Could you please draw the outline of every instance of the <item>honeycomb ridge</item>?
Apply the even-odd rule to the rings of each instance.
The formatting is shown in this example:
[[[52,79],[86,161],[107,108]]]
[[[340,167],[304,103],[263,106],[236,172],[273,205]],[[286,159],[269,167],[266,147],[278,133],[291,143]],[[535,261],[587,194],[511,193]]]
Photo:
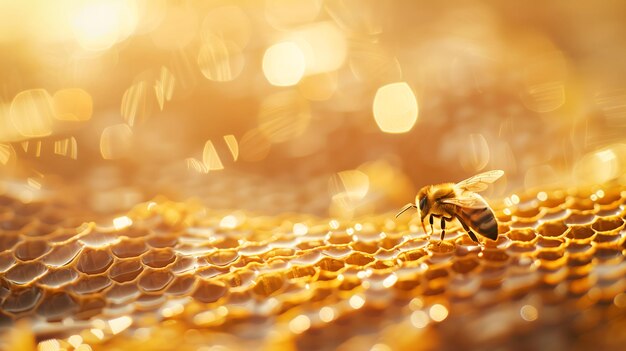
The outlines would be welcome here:
[[[20,340],[32,340],[49,349],[170,349],[172,337],[177,340],[176,348],[186,350],[221,347],[232,349],[449,349],[509,346],[513,349],[533,349],[539,347],[582,349],[594,345],[617,350],[625,337],[612,333],[625,325],[626,292],[626,186],[606,184],[603,188],[543,191],[543,196],[528,192],[513,203],[509,198],[494,205],[501,233],[496,242],[483,239],[484,247],[476,245],[457,226],[448,231],[444,242],[439,245],[437,227],[432,237],[422,231],[418,218],[395,218],[389,213],[343,221],[301,214],[263,216],[237,211],[215,211],[193,202],[174,202],[161,198],[135,206],[117,227],[75,216],[72,208],[50,201],[23,203],[10,196],[0,196],[0,324],[6,348]]]

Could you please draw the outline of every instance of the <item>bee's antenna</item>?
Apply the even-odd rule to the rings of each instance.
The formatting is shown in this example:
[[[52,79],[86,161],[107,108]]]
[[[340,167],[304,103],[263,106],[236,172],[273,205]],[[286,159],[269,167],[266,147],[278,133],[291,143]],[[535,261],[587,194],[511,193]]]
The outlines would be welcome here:
[[[395,217],[398,218],[401,214],[405,212],[409,209],[412,208],[417,208],[418,207],[411,203],[409,203],[403,207],[396,215]]]

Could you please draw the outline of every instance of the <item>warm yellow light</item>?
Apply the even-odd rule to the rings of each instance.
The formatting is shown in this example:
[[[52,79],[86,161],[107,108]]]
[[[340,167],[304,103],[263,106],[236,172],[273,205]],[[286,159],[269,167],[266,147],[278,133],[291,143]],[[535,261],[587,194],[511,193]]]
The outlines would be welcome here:
[[[448,314],[448,309],[444,306],[440,304],[436,304],[431,307],[429,311],[429,315],[431,319],[437,322],[440,322],[447,318]]]
[[[236,216],[232,215],[228,215],[224,217],[223,217],[221,221],[220,222],[220,227],[228,229],[232,229],[236,228],[238,224],[238,220]]]
[[[293,233],[298,236],[306,235],[308,232],[308,228],[305,224],[301,223],[295,223],[293,226]]]
[[[101,136],[100,143],[100,150],[101,154],[104,159],[117,159],[125,156],[132,150],[132,141],[133,133],[129,126],[125,124],[118,124],[116,125],[110,126],[104,129]]]
[[[373,112],[375,120],[378,126],[383,132],[390,133],[404,133],[409,131],[413,127],[417,120],[418,114],[418,107],[417,100],[413,92],[407,83],[402,82],[385,85],[379,88],[375,96],[373,104]]]
[[[354,205],[354,203],[364,198],[368,193],[370,184],[369,177],[364,172],[357,170],[347,170],[339,172],[331,177],[329,181],[329,191],[332,197],[333,201],[337,202],[345,206],[349,206]]]
[[[175,78],[171,71],[166,67],[162,65],[159,78],[156,82],[154,87],[157,101],[159,105],[160,110],[163,110],[165,101],[170,101],[173,95],[175,84]]]
[[[34,138],[47,136],[52,133],[53,121],[53,100],[49,93],[43,89],[32,89],[21,92],[14,97],[10,109],[10,115],[13,126],[19,132],[21,136],[28,138]]]
[[[459,161],[461,165],[466,171],[475,173],[478,172],[486,167],[490,159],[490,150],[486,138],[481,134],[470,134],[462,145],[463,146],[459,154]]]
[[[311,114],[309,102],[301,96],[294,90],[276,93],[266,97],[261,104],[259,111],[259,131],[270,141],[274,143],[280,143],[292,140],[304,134],[309,126],[311,118]]]
[[[83,343],[83,338],[79,335],[73,335],[68,338],[68,343],[74,347],[75,349]]]
[[[204,40],[203,44],[200,49],[198,55],[198,64],[203,75],[208,79],[213,81],[224,82],[233,80],[238,77],[244,67],[244,57],[240,49],[232,42],[224,40],[216,36],[207,36]]]
[[[537,308],[531,305],[523,305],[520,310],[520,314],[521,316],[524,320],[529,322],[534,321],[538,318],[538,312]]]
[[[12,158],[15,153],[14,149],[13,148],[10,144],[6,144],[0,143],[0,165],[6,165],[11,158]]]
[[[364,306],[365,302],[365,300],[362,296],[358,295],[353,295],[349,300],[349,305],[354,309],[359,309]]]
[[[298,45],[292,42],[282,42],[274,45],[267,49],[263,58],[262,68],[266,78],[272,85],[279,86],[292,86],[298,83],[304,75],[305,69],[305,59],[303,54]]]
[[[410,318],[412,325],[416,327],[417,328],[421,329],[427,326],[429,322],[429,320],[428,315],[423,311],[419,310],[412,313]]]
[[[122,116],[129,126],[133,126],[138,122],[142,122],[150,116],[152,110],[153,104],[157,98],[150,86],[146,81],[139,81],[128,88],[123,95],[121,105],[121,114]]]
[[[56,92],[53,97],[55,117],[60,120],[73,121],[86,121],[91,118],[93,109],[93,103],[91,95],[82,89],[76,88],[71,88],[67,89],[63,89]]]
[[[397,275],[392,273],[388,277],[383,280],[383,285],[385,288],[389,288],[393,286],[398,280],[398,279]]]
[[[223,137],[230,151],[234,161],[237,161],[239,154],[239,148],[238,143],[234,135],[226,135]]]
[[[114,219],[113,222],[115,229],[119,230],[130,226],[133,224],[133,220],[126,216],[122,216]]]
[[[332,321],[335,317],[335,312],[333,308],[327,306],[320,308],[319,314],[320,320],[327,323]]]
[[[37,349],[39,351],[60,351],[61,347],[60,342],[56,339],[48,339],[50,340],[46,340],[39,343]]]
[[[193,11],[190,7],[173,5],[168,7],[165,17],[160,21],[159,25],[155,30],[151,32],[151,37],[153,42],[158,48],[170,50],[183,48],[191,42],[197,32],[198,24],[198,20],[197,13]]]
[[[289,0],[269,0],[265,2],[265,17],[269,24],[278,29],[287,29],[291,26],[306,22],[312,21],[318,16],[323,4],[322,0],[301,0],[297,1]]]
[[[136,24],[136,14],[124,1],[114,0],[97,0],[83,3],[81,7],[76,10],[72,17],[71,21],[75,37],[81,47],[85,49],[94,51],[105,50],[111,47],[120,40],[131,33],[134,29]]]
[[[344,63],[346,59],[348,51],[348,45],[344,34],[335,23],[328,21],[313,23],[291,33],[285,37],[285,40],[296,44],[304,56],[305,68],[305,74],[309,75],[338,70]]]
[[[289,329],[294,333],[299,334],[309,329],[311,324],[310,320],[307,316],[303,315],[300,315],[291,320],[289,324]]]
[[[117,334],[128,328],[132,323],[132,318],[127,316],[121,316],[123,317],[116,318],[109,321],[108,323],[112,333]]]
[[[205,144],[203,152],[203,162],[207,169],[208,170],[220,170],[225,169],[218,154],[212,142],[209,139]]]
[[[313,101],[322,101],[330,99],[336,91],[338,87],[338,79],[337,72],[327,72],[318,74],[306,76],[299,82],[298,87],[301,94],[306,98]]]

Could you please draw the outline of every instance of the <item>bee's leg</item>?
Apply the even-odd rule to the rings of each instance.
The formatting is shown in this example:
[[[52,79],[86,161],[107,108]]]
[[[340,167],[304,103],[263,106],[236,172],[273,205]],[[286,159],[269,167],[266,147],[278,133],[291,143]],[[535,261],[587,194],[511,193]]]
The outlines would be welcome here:
[[[443,241],[445,236],[446,218],[443,216],[442,215],[440,223],[441,229],[442,230],[441,233],[440,240]]]
[[[482,245],[475,235],[471,230],[471,229],[467,231],[468,233],[468,234],[472,240],[482,246]]]
[[[464,229],[468,234],[472,240],[481,246],[482,246],[482,243],[478,240],[476,236],[463,220],[457,216],[458,221],[460,222]]]
[[[434,233],[433,225],[434,221],[434,216],[432,213],[429,218],[429,222],[431,227],[431,234]]]

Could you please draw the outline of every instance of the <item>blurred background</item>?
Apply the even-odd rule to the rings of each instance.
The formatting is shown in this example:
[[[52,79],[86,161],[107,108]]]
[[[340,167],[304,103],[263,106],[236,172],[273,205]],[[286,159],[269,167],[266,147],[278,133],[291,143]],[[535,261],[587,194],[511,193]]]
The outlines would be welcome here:
[[[484,170],[503,169],[507,176],[485,194],[498,199],[524,189],[583,183],[599,184],[621,176],[626,168],[626,4],[622,1],[555,1],[538,5],[531,2],[453,1],[442,4],[425,1],[289,0],[244,1],[82,0],[0,0],[0,192],[10,192],[27,201],[55,192],[72,190],[93,212],[118,212],[161,193],[175,199],[198,197],[211,207],[244,209],[274,213],[290,211],[345,217],[391,210],[412,200],[417,189],[427,184],[459,180]]]

